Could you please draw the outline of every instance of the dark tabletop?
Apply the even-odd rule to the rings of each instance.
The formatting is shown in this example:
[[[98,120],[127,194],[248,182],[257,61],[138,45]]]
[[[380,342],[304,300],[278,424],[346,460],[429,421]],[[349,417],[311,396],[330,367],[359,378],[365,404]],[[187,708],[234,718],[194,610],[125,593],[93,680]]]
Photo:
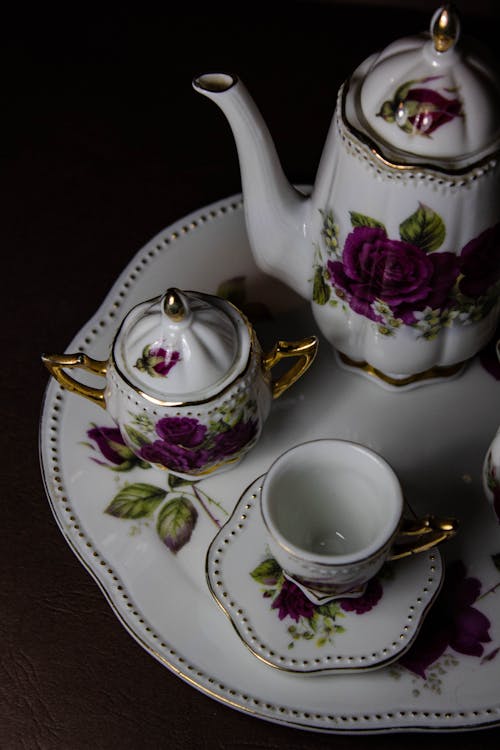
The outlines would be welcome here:
[[[40,408],[48,377],[38,358],[43,350],[61,351],[96,310],[119,273],[149,237],[188,213],[241,190],[234,144],[228,126],[215,106],[192,92],[191,79],[198,72],[221,69],[238,72],[253,93],[275,137],[288,177],[297,183],[312,183],[333,110],[337,88],[359,61],[394,38],[427,28],[432,4],[400,3],[398,7],[320,2],[207,2],[203,5],[185,0],[157,11],[142,4],[95,10],[86,3],[68,4],[57,11],[52,4],[39,4],[36,11],[20,4],[2,12],[0,37],[2,150],[1,180],[2,380],[2,562],[0,624],[2,671],[0,682],[0,748],[276,748],[343,748],[450,747],[499,747],[500,730],[442,735],[325,736],[277,726],[229,709],[193,689],[156,662],[125,632],[95,583],[69,549],[54,520],[42,486],[37,447]],[[487,42],[499,56],[499,18],[493,2],[467,3],[465,21],[469,32]]]

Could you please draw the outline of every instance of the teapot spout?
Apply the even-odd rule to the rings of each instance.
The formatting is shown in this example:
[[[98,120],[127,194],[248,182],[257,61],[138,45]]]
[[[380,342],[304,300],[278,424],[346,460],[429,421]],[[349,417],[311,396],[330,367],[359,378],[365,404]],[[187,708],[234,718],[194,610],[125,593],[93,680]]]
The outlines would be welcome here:
[[[307,238],[307,229],[309,222],[309,200],[289,183],[284,174],[270,133],[259,111],[244,85],[236,76],[224,73],[208,73],[193,79],[193,88],[216,103],[227,117],[235,138],[240,165],[247,232],[256,263],[266,273],[276,276],[305,298],[311,297],[310,281],[312,258],[312,245]]]

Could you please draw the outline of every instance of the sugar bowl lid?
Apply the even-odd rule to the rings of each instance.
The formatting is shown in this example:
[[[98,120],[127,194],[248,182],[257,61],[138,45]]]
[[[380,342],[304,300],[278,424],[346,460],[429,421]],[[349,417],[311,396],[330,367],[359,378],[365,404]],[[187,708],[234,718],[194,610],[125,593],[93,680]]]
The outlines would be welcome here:
[[[170,288],[163,295],[138,305],[127,315],[116,337],[113,348],[113,361],[120,375],[143,396],[154,403],[176,405],[206,401],[216,395],[245,370],[251,348],[251,332],[246,320],[233,305],[217,297],[201,293]]]
[[[425,164],[449,167],[451,171],[467,167],[485,158],[500,147],[500,81],[483,53],[469,40],[460,38],[460,22],[454,7],[450,4],[438,8],[431,21],[429,33],[398,40],[379,53],[368,58],[353,74],[345,104],[345,114],[349,123],[375,144],[375,150],[392,162],[403,164]]]

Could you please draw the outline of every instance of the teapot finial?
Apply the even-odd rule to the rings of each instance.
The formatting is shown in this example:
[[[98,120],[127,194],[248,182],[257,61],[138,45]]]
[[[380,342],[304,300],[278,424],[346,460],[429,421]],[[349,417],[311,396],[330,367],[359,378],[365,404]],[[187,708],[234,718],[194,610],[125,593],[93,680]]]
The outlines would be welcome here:
[[[186,307],[178,289],[174,288],[170,288],[165,292],[163,307],[165,314],[169,317],[172,322],[180,322],[186,317],[187,313]]]
[[[431,21],[430,31],[432,36],[435,49],[439,52],[445,52],[452,48],[458,40],[460,32],[460,20],[457,12],[452,3],[447,3],[439,8],[434,15]]]

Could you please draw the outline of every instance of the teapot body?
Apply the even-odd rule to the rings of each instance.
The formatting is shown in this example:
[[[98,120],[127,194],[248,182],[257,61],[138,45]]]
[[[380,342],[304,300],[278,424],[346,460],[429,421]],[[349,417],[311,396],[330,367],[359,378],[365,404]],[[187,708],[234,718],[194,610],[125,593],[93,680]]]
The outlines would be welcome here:
[[[495,331],[499,313],[500,239],[500,168],[494,157],[454,174],[424,166],[391,163],[366,139],[349,126],[344,117],[344,95],[341,91],[311,200],[309,239],[313,247],[310,291],[314,315],[321,331],[348,364],[380,376],[383,382],[393,385],[411,385],[432,376],[452,374],[485,345]]]

